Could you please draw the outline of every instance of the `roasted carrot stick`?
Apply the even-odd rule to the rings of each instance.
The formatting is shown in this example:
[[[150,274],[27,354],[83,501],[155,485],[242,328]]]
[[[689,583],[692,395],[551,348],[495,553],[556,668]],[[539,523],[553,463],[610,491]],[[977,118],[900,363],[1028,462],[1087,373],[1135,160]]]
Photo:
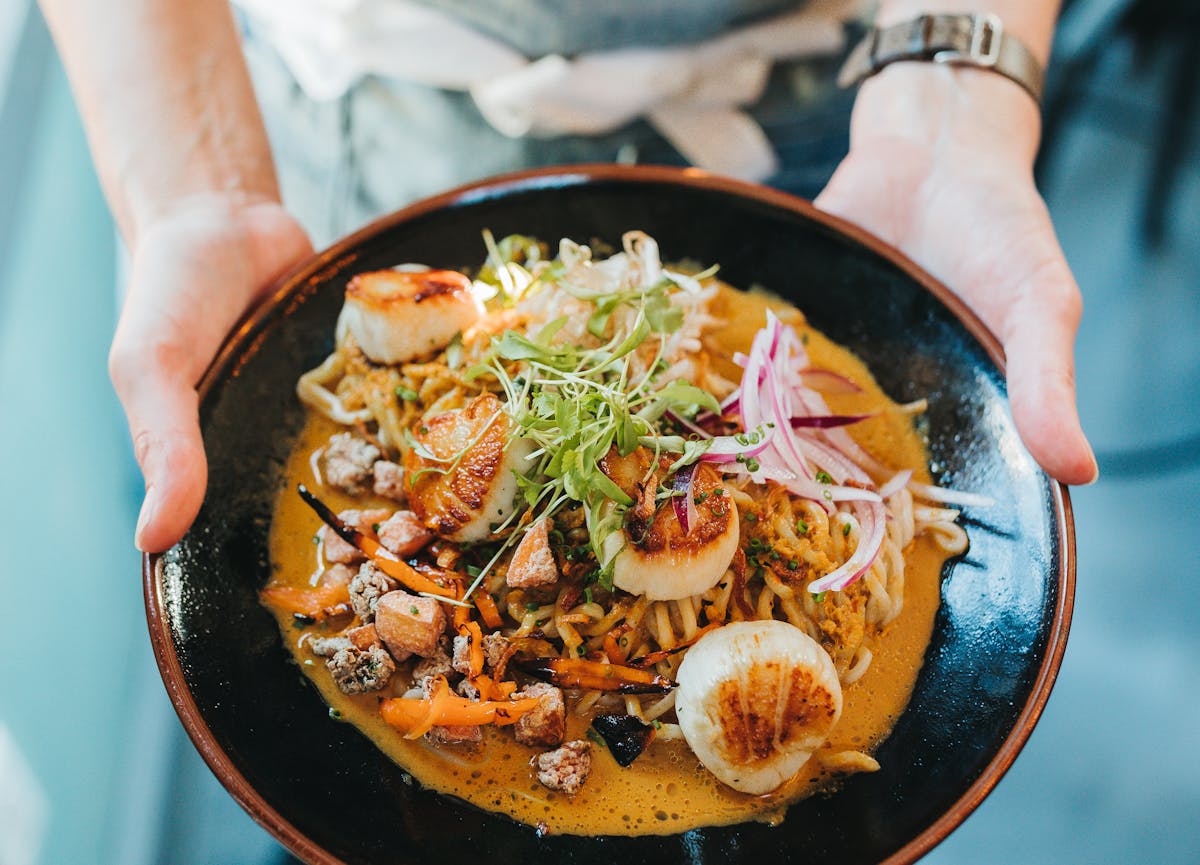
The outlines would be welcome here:
[[[296,615],[301,615],[316,619],[327,617],[326,609],[349,603],[349,593],[346,585],[324,586],[305,588],[272,584],[265,587],[260,594],[261,599],[273,608]]]
[[[516,690],[516,683],[511,681],[497,681],[486,675],[480,675],[471,680],[480,693],[480,700],[507,701]]]
[[[427,699],[395,698],[384,700],[379,708],[384,721],[404,733],[406,738],[418,738],[434,726],[475,726],[492,723],[502,726],[512,724],[537,706],[539,699],[473,701],[452,694],[444,678],[435,683],[433,693]]]
[[[458,629],[458,633],[467,638],[469,651],[468,660],[469,671],[468,677],[473,681],[482,674],[485,660],[482,642],[482,632],[477,622],[469,621]]]
[[[347,525],[301,483],[297,489],[301,497],[318,515],[324,522],[344,540],[359,550],[387,575],[414,591],[454,599],[456,590],[441,585],[421,575],[372,538]]]
[[[471,607],[460,605],[449,605],[453,606],[452,621],[456,632],[459,632],[461,628],[470,621],[471,611]]]
[[[700,629],[689,639],[671,648],[656,651],[631,659],[626,662],[629,666],[643,669],[651,666],[689,648],[704,635],[715,628],[720,627],[720,623],[710,623]]]
[[[669,678],[631,667],[577,658],[554,658],[518,662],[517,667],[524,672],[562,687],[575,687],[587,690],[613,691],[625,694],[636,694],[667,693],[677,686]]]
[[[411,729],[405,734],[405,738],[412,739],[418,738],[426,733],[437,724],[437,719],[444,714],[451,698],[451,692],[447,681],[444,676],[439,676],[433,686],[432,692],[426,701],[425,716]]]
[[[628,640],[625,635],[632,629],[628,622],[623,622],[606,634],[603,641],[603,648],[609,662],[615,664],[625,664],[628,652]],[[625,644],[621,644],[623,639]]]
[[[492,596],[481,588],[473,596],[475,604],[484,623],[491,629],[499,629],[503,624],[503,620]]]

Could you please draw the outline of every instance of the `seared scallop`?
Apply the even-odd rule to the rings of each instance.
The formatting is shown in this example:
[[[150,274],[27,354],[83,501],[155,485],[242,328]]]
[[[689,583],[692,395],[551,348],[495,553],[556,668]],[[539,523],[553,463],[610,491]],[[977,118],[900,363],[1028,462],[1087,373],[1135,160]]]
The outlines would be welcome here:
[[[432,354],[448,345],[456,334],[476,323],[482,315],[482,307],[473,293],[470,280],[458,272],[442,270],[417,272],[385,270],[360,274],[351,279],[346,289],[344,305],[339,322],[339,332],[346,328],[367,357],[380,364],[402,363]]]
[[[685,530],[670,500],[655,503],[655,494],[664,470],[648,472],[651,457],[644,448],[627,457],[607,456],[601,463],[602,470],[636,502],[627,514],[623,530],[609,535],[604,542],[605,559],[613,558],[613,584],[622,590],[654,600],[676,600],[703,593],[720,581],[729,567],[739,542],[739,523],[735,504],[723,487],[720,474],[708,464],[697,464],[691,488],[694,512]]]
[[[842,711],[842,692],[833,662],[822,647],[802,631],[786,622],[767,620],[727,624],[703,636],[687,653],[677,674],[676,710],[683,735],[702,763],[722,782],[744,793],[761,794],[773,791],[794,777],[811,755],[828,738]]]
[[[518,503],[517,473],[528,469],[524,458],[534,450],[531,441],[513,436],[513,424],[496,395],[486,393],[473,399],[460,409],[442,413],[422,421],[413,434],[417,446],[409,449],[403,460],[407,478],[413,479],[408,498],[410,507],[424,525],[441,537],[460,542],[476,542],[486,538],[511,515]]]

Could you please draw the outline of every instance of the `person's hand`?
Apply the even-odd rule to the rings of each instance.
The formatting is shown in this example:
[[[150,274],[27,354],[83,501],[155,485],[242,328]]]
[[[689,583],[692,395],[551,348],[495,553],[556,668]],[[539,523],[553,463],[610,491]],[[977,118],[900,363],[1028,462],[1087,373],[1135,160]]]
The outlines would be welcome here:
[[[135,455],[144,476],[146,492],[134,539],[139,549],[149,552],[165,550],[183,535],[199,511],[205,492],[208,471],[199,427],[196,385],[231,328],[274,279],[312,251],[304,231],[275,201],[237,202],[218,196],[198,196],[176,204],[141,230],[133,253],[130,286],[109,358],[110,374],[129,421]]]
[[[1039,120],[1034,102],[1014,84],[992,73],[915,64],[896,64],[865,84],[855,107],[850,152],[816,202],[819,207],[864,227],[900,249],[957,293],[999,338],[1005,349],[1010,400],[1015,422],[1032,456],[1055,478],[1067,484],[1089,483],[1097,477],[1097,465],[1080,425],[1075,398],[1073,346],[1081,312],[1081,297],[1058,243],[1045,206],[1033,183],[1032,165],[1039,137]]]

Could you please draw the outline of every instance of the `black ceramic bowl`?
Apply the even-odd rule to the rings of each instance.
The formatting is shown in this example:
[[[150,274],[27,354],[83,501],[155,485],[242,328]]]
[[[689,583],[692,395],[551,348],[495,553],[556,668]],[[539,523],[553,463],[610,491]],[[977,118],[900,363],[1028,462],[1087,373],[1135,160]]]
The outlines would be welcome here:
[[[606,166],[561,169],[508,176],[431,199],[375,223],[298,268],[233,334],[202,384],[201,417],[210,466],[208,498],[192,530],[171,552],[145,561],[145,587],[151,637],[167,688],[184,725],[211,768],[244,808],[301,858],[311,863],[539,863],[758,863],[774,861],[851,864],[912,862],[946,836],[984,798],[1018,754],[1045,704],[1064,651],[1074,586],[1073,529],[1067,492],[1041,472],[1022,447],[1008,412],[1000,346],[947,290],[885,244],[794,197],[689,171]],[[329,719],[320,697],[298,672],[257,592],[269,577],[267,534],[285,458],[304,419],[294,381],[328,354],[346,281],[353,273],[413,261],[452,268],[476,265],[481,259],[481,231],[616,241],[635,226],[656,236],[666,258],[720,262],[723,278],[736,285],[762,284],[796,302],[818,328],[864,357],[885,390],[899,402],[928,397],[932,457],[939,482],[989,495],[1000,503],[967,523],[972,545],[966,557],[947,566],[935,631],[909,707],[877,754],[883,770],[850,778],[836,795],[799,802],[778,829],[756,824],[709,828],[669,837],[538,838],[532,829],[419,788],[353,727]]]

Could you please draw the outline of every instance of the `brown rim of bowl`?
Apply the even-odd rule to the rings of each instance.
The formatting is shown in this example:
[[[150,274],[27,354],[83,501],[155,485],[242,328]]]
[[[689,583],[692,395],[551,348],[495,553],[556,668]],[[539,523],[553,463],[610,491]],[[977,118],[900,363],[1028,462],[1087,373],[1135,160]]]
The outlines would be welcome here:
[[[951,310],[1004,373],[1006,360],[999,340],[955,294],[894,247],[852,223],[822,211],[806,200],[766,187],[712,175],[697,169],[638,165],[590,164],[525,170],[478,181],[420,201],[374,221],[284,274],[270,293],[235,326],[197,387],[202,401],[242,352],[286,301],[299,301],[314,284],[353,263],[352,250],[370,237],[431,211],[510,191],[581,185],[599,181],[639,183],[668,183],[734,194],[795,212],[844,234],[897,266]],[[880,865],[910,865],[938,845],[977,808],[1010,768],[1043,712],[1062,662],[1071,621],[1075,586],[1075,529],[1068,490],[1054,481],[1051,490],[1059,529],[1059,590],[1052,629],[1031,697],[1012,730],[982,774],[942,816]],[[143,555],[144,593],[152,647],[169,697],[189,737],[219,781],[251,817],[301,860],[317,865],[346,865],[343,861],[317,846],[260,796],[219,747],[186,686],[165,613],[161,580],[162,554]]]

